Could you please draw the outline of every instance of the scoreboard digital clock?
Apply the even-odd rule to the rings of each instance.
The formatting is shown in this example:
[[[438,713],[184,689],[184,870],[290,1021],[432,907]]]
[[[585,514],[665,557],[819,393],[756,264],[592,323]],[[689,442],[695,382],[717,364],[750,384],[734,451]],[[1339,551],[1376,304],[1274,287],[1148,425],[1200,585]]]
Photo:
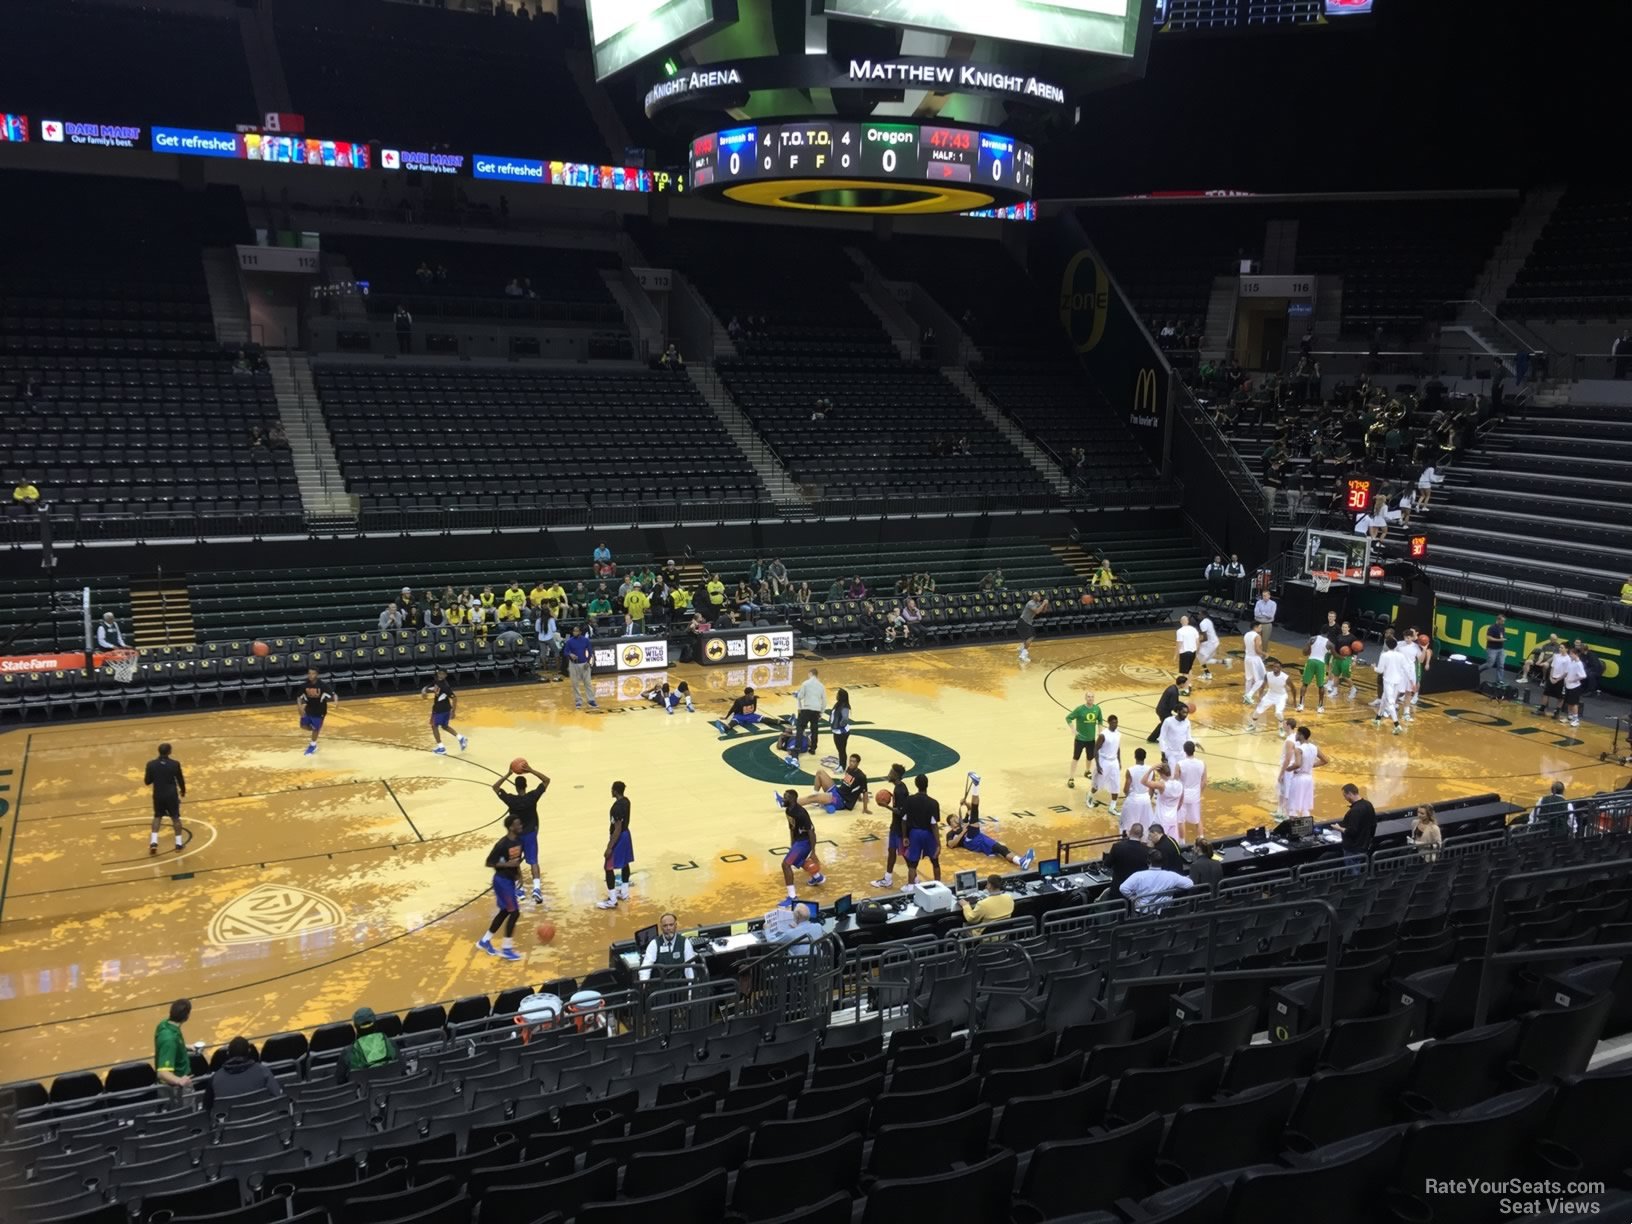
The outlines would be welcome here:
[[[692,189],[754,204],[836,211],[907,213],[957,211],[1018,203],[1031,197],[1034,171],[1033,149],[1010,135],[971,128],[901,122],[867,122],[814,118],[719,130],[695,137],[690,149],[690,178]]]

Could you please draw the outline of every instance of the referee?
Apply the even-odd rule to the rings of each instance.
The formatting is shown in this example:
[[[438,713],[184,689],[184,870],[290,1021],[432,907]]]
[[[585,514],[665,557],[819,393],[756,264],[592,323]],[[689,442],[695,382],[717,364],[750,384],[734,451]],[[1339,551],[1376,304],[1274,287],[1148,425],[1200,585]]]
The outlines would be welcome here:
[[[153,808],[154,812],[150,832],[149,855],[157,855],[159,831],[162,819],[168,815],[173,827],[175,847],[178,851],[184,846],[180,814],[180,798],[185,796],[186,786],[181,764],[172,757],[172,745],[167,742],[158,745],[156,758],[147,764],[144,776],[144,784],[152,788]]]
[[[801,740],[805,751],[816,753],[818,745],[819,723],[826,706],[825,689],[819,679],[817,669],[811,668],[807,678],[796,691],[797,711],[796,741],[794,748],[796,756],[801,750],[800,745]]]

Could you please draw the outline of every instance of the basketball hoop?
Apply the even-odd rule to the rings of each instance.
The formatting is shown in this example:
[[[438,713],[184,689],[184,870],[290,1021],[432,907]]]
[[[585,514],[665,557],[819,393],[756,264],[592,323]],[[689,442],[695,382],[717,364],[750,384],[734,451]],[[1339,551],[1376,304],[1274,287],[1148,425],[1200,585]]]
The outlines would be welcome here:
[[[1319,593],[1325,593],[1329,592],[1332,581],[1331,574],[1324,572],[1313,572],[1312,577],[1315,590]]]
[[[135,650],[118,650],[97,657],[98,664],[107,666],[116,682],[128,684],[133,682],[139,663],[139,653]]]

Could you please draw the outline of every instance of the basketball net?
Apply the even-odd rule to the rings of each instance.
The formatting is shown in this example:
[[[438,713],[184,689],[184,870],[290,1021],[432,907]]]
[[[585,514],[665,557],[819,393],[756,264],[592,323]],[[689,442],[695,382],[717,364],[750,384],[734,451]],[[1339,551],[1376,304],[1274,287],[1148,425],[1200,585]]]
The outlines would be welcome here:
[[[1314,572],[1312,576],[1315,589],[1318,593],[1325,593],[1329,591],[1332,583],[1332,579],[1330,574],[1325,572]]]
[[[135,650],[118,650],[95,655],[96,666],[107,666],[110,670],[113,679],[117,682],[127,684],[133,682],[139,663],[139,653]]]

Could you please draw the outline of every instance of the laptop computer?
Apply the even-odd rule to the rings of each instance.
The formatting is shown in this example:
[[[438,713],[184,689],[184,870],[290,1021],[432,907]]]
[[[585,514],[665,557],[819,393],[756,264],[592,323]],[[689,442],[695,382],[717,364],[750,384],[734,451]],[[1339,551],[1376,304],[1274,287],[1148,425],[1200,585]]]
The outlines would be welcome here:
[[[640,928],[634,933],[634,940],[637,950],[643,954],[648,944],[658,936],[658,928],[655,924]]]
[[[954,882],[954,891],[961,893],[973,891],[978,887],[978,871],[970,869],[956,872]]]
[[[841,919],[851,914],[854,910],[853,894],[845,894],[834,901],[832,908],[832,914],[837,919]]]
[[[1044,880],[1058,878],[1061,874],[1061,867],[1058,859],[1039,860],[1036,865],[1040,878]]]

